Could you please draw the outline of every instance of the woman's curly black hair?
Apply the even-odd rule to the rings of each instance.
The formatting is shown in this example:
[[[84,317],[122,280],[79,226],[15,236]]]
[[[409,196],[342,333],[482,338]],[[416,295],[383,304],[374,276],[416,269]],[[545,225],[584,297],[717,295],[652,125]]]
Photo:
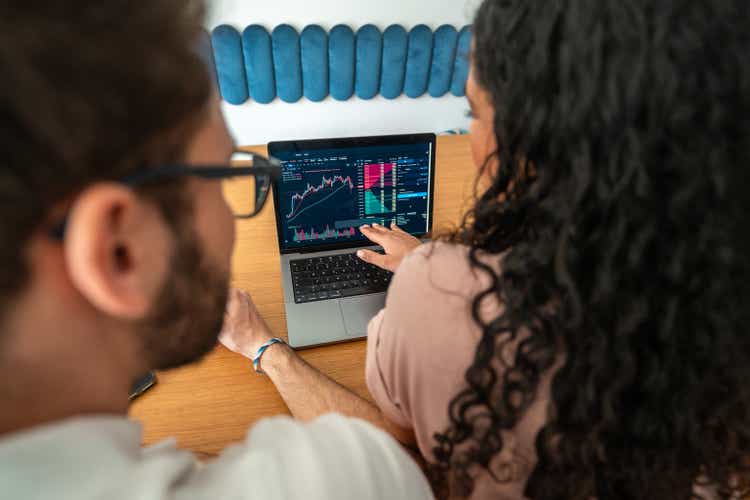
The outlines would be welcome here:
[[[501,431],[514,428],[539,393],[540,378],[559,360],[561,366],[553,375],[548,419],[536,439],[537,461],[525,485],[525,494],[532,499],[687,499],[698,495],[702,484],[722,498],[741,493],[750,450],[750,348],[748,210],[750,57],[748,0],[485,0],[475,18],[473,60],[477,80],[494,101],[498,168],[457,231],[448,239],[471,246],[471,266],[490,277],[492,286],[473,299],[473,316],[483,332],[472,364],[465,374],[466,387],[449,404],[450,427],[437,435],[432,477],[441,495],[469,496],[476,477],[504,447]],[[490,321],[479,316],[479,307],[484,298],[497,296],[506,304],[504,311]],[[513,363],[501,373],[495,367],[499,346],[519,342]],[[502,263],[499,275],[478,256],[495,253]]]

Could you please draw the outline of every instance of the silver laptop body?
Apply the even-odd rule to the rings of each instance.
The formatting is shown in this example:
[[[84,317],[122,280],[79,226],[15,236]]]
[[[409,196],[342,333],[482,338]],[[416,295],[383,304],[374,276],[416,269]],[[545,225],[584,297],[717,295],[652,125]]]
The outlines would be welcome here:
[[[269,155],[281,160],[282,174],[274,186],[274,203],[281,262],[281,271],[289,344],[296,349],[364,338],[370,320],[384,306],[386,281],[381,278],[389,274],[366,265],[350,255],[360,248],[379,249],[362,236],[358,228],[364,224],[378,223],[387,226],[393,222],[416,237],[423,238],[431,232],[436,138],[434,134],[407,135],[273,142],[268,145]],[[366,266],[364,272],[347,274],[353,281],[328,281],[331,276],[309,278],[310,270],[321,266],[332,272],[342,272],[335,264],[344,262],[344,266]],[[360,287],[359,279],[374,275],[379,284],[365,283],[379,291]],[[307,293],[321,279],[320,290]],[[345,289],[329,288],[345,283]],[[300,282],[313,286],[301,287]],[[307,271],[306,275],[300,274],[300,269]]]

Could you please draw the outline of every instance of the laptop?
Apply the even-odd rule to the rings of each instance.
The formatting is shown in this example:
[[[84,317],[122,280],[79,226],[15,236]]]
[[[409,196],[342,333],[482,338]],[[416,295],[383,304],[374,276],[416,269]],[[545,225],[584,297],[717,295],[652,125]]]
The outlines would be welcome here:
[[[436,138],[434,134],[403,135],[275,142],[268,144],[268,153],[281,162],[282,172],[273,189],[289,344],[295,349],[364,338],[369,320],[385,305],[385,296],[392,274],[360,260],[355,253],[360,247],[382,251],[359,232],[361,225],[377,223],[388,227],[394,222],[402,229],[419,238],[425,237],[431,232]]]

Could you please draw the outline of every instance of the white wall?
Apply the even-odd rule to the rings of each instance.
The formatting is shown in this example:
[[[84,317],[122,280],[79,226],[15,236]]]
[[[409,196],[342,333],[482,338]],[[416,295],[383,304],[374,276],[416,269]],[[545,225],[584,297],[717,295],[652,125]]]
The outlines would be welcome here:
[[[282,102],[278,98],[270,104],[264,105],[249,101],[239,107],[224,103],[225,117],[239,145],[263,144],[273,140],[280,140],[420,132],[439,132],[449,129],[468,126],[468,120],[465,116],[467,105],[464,98],[457,98],[449,94],[437,99],[426,95],[417,99],[409,99],[405,95],[391,101],[378,96],[371,100],[361,100],[355,97],[342,103],[329,97],[318,104],[304,99],[292,104]],[[248,24],[261,24],[270,30],[279,24],[289,23],[299,31],[309,24],[318,24],[327,30],[340,23],[347,24],[355,30],[364,24],[373,23],[382,30],[394,23],[402,24],[407,30],[418,24],[426,24],[434,29],[443,24],[450,24],[459,27],[470,23],[479,0],[212,0],[207,29],[211,29],[220,24],[231,24],[241,31]]]

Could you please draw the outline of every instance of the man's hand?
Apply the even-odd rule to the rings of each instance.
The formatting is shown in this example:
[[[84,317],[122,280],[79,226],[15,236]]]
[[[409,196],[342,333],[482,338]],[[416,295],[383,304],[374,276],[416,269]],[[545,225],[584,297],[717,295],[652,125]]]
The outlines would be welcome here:
[[[278,390],[293,415],[300,420],[309,421],[323,414],[335,412],[365,420],[389,433],[406,446],[414,447],[416,442],[413,430],[401,428],[390,422],[374,404],[334,381],[307,363],[287,345],[276,344],[263,355],[261,367]],[[251,359],[261,345],[274,336],[258,312],[249,296],[240,290],[231,289],[227,307],[224,326],[219,339],[221,343],[231,350]]]
[[[364,261],[390,271],[395,272],[398,267],[405,256],[417,247],[421,245],[421,241],[408,233],[402,230],[394,224],[391,224],[391,229],[389,229],[377,224],[371,226],[367,225],[360,227],[361,233],[371,241],[383,247],[385,255],[380,254],[369,250],[359,250],[356,255]]]
[[[227,348],[252,360],[261,345],[274,336],[257,310],[251,298],[246,292],[232,288],[230,292],[224,319],[224,324],[218,340]]]

